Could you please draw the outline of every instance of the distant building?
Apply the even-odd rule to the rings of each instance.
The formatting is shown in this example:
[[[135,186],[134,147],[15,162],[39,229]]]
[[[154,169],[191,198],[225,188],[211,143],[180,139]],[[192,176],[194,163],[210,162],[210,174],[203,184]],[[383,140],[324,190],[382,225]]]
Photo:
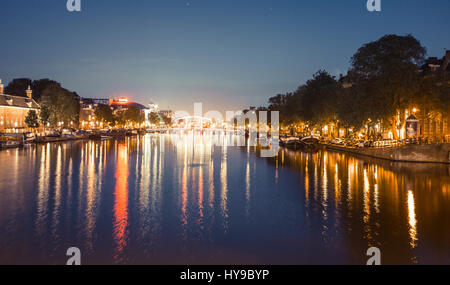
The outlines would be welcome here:
[[[29,86],[26,92],[27,97],[16,96],[4,94],[4,86],[0,79],[0,132],[10,133],[14,133],[23,132],[28,128],[25,122],[25,118],[27,117],[29,111],[32,110],[36,111],[38,114],[40,107],[35,101],[32,97],[32,91]]]
[[[111,99],[107,99],[89,98],[81,98],[80,100],[80,104],[83,106],[93,106],[101,104],[104,105],[110,105]]]
[[[116,100],[110,100],[110,104],[109,104],[115,113],[126,110],[131,107],[136,107],[142,111],[143,113],[144,111],[150,109],[141,104],[134,102],[133,102],[126,98],[123,97]]]
[[[103,105],[109,105],[110,103],[110,99],[85,98],[81,98],[80,101],[80,114],[79,119],[81,127],[92,126],[95,124],[95,111],[98,106],[98,105],[102,104]]]
[[[150,108],[147,107],[139,103],[130,101],[128,98],[123,97],[116,100],[110,100],[110,106],[112,109],[114,114],[118,114],[118,113],[126,110],[131,107],[136,107],[140,110],[142,115],[144,118],[144,122],[147,126],[149,123],[149,118],[148,113],[149,115]]]
[[[431,57],[427,59],[424,65],[420,68],[419,72],[424,73],[422,74],[427,75],[431,73],[441,72],[442,73],[446,73],[450,72],[450,50],[447,50],[443,58],[440,59],[436,57]]]
[[[348,75],[344,76],[345,75],[340,74],[340,76],[338,80],[338,83],[345,89],[351,88],[353,85],[350,81]]]
[[[141,112],[145,118],[145,122],[148,122],[148,114],[158,106],[152,103],[147,107],[139,103],[133,102],[127,98],[123,97],[117,99],[109,99],[87,98],[80,98],[80,125],[84,128],[94,127],[101,126],[101,123],[96,121],[95,114],[96,109],[100,105],[105,105],[109,106],[115,115],[126,110],[131,107],[137,107]]]

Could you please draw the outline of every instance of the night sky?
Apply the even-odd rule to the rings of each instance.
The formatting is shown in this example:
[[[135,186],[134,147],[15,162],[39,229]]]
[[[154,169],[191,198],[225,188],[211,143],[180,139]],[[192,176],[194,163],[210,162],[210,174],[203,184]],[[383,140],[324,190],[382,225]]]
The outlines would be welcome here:
[[[371,13],[366,10],[366,0],[291,0],[193,0],[189,1],[115,0],[82,0],[82,13],[66,11],[66,0],[0,0],[0,77],[6,83],[16,77],[49,78],[62,82],[63,86],[85,97],[116,97],[124,95],[145,104],[153,100],[164,108],[191,110],[194,102],[203,102],[206,110],[237,110],[243,107],[265,105],[268,98],[278,93],[293,91],[321,68],[337,76],[348,69],[350,58],[362,44],[375,40],[388,33],[403,35],[410,33],[417,37],[428,50],[428,55],[442,57],[446,48],[450,49],[450,35],[449,0],[382,0],[383,12]]]

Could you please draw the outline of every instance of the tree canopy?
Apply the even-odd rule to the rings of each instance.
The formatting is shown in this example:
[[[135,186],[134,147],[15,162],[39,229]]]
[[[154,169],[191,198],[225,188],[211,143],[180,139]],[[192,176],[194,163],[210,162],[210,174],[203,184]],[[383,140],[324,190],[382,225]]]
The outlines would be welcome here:
[[[26,97],[26,91],[29,85],[33,92],[32,97],[37,101],[39,101],[43,92],[48,86],[52,85],[56,85],[61,86],[58,82],[48,79],[32,80],[28,78],[18,78],[12,80],[5,88],[5,93],[8,94],[17,96]]]
[[[340,89],[336,79],[324,70],[319,70],[313,77],[313,79],[307,81],[305,85],[298,89],[298,93],[300,97],[300,117],[305,121],[315,125],[322,125],[336,119],[336,107]]]
[[[144,118],[139,108],[135,106],[129,106],[122,114],[123,119],[125,122],[136,123],[142,123],[144,120]]]
[[[114,123],[116,119],[111,109],[108,105],[100,104],[99,104],[96,109],[95,112],[95,117],[100,121],[104,123],[111,124],[109,125],[114,124]]]
[[[268,100],[269,110],[280,112],[280,123],[285,126],[301,122],[319,127],[331,122],[338,122],[340,126],[359,129],[364,126],[370,127],[382,121],[385,127],[391,127],[395,136],[397,127],[404,124],[404,111],[416,107],[426,110],[433,110],[439,114],[446,113],[450,104],[450,80],[448,74],[437,73],[425,76],[418,71],[425,60],[426,50],[417,39],[410,35],[403,36],[393,35],[386,35],[375,41],[366,44],[359,48],[350,61],[351,65],[347,75],[337,80],[324,70],[318,71],[312,78],[302,85],[293,93],[279,94]]]
[[[40,127],[39,122],[37,114],[35,110],[30,110],[27,115],[25,119],[25,123],[26,123],[28,127],[34,129]]]
[[[158,113],[154,112],[152,112],[149,114],[149,118],[148,118],[151,124],[155,125],[159,125],[161,120],[161,119]]]
[[[66,124],[70,122],[78,122],[80,109],[79,96],[75,93],[62,88],[60,84],[55,83],[51,83],[44,89],[41,95],[40,102],[42,108],[48,109],[49,116],[47,120],[52,126],[56,126],[60,121]]]

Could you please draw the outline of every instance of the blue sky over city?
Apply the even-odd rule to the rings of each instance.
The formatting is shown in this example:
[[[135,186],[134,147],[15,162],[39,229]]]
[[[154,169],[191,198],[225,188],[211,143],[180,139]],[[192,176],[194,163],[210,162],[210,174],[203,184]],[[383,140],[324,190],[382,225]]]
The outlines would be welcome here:
[[[165,108],[190,110],[195,102],[203,102],[206,109],[237,110],[247,106],[266,105],[268,97],[294,90],[322,68],[337,76],[347,71],[351,57],[361,45],[391,33],[402,35],[411,33],[427,48],[429,56],[442,57],[446,48],[450,50],[450,38],[447,31],[450,27],[450,0],[382,0],[382,12],[371,13],[366,10],[366,0],[337,1],[333,0],[276,0],[193,0],[189,1],[95,0],[82,0],[82,12],[67,12],[65,0],[0,0],[1,19],[0,76],[6,84],[14,78],[27,77],[34,79],[49,78],[59,81],[65,88],[77,92],[80,96],[101,98],[127,96],[141,103],[156,102]]]

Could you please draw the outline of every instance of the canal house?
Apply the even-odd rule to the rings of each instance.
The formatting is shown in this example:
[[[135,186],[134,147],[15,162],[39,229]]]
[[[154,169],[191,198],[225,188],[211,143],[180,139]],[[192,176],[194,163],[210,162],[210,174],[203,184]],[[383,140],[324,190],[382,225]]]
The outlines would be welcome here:
[[[40,107],[32,97],[32,91],[30,87],[26,90],[27,97],[9,95],[4,93],[4,86],[0,79],[0,132],[7,133],[19,133],[27,131],[27,126],[25,122],[25,119],[30,111],[33,110],[39,113]]]

